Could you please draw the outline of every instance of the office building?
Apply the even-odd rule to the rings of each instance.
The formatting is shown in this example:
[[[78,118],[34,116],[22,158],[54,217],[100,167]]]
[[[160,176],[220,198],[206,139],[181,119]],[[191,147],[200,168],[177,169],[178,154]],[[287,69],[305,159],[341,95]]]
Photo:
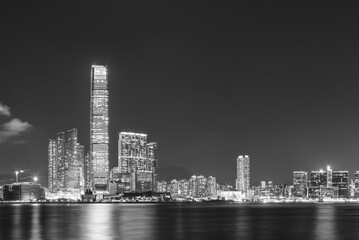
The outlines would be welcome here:
[[[294,171],[293,174],[293,190],[292,194],[296,197],[306,197],[307,195],[306,190],[307,192],[307,184],[308,176],[307,172],[303,171]]]
[[[66,136],[65,132],[61,132],[57,134],[57,139],[56,145],[57,149],[56,162],[56,172],[57,170],[56,177],[56,188],[57,186],[56,192],[59,191],[65,191],[66,189],[66,176],[65,172],[68,165],[66,161],[67,160],[66,155]]]
[[[316,171],[311,171],[311,177],[310,184],[311,182],[311,187],[326,187],[327,185],[327,172],[321,169],[322,170]]]
[[[119,154],[118,159],[119,171],[122,173],[129,173],[131,176],[131,191],[153,191],[156,189],[157,175],[157,158],[156,154],[157,148],[157,143],[147,143],[147,134],[127,132],[122,132],[119,134],[118,149],[119,149],[118,154]]]
[[[243,155],[245,156],[239,156],[237,159],[237,174],[236,185],[236,189],[242,192],[248,197],[249,192],[250,188],[250,159],[248,155]]]
[[[109,169],[109,146],[108,127],[109,123],[108,106],[109,95],[108,92],[108,71],[106,66],[100,65],[91,65],[91,88],[90,111],[90,157],[93,179],[93,189],[95,194],[108,193]]]
[[[76,128],[70,130],[69,129],[67,133],[66,148],[66,186],[67,190],[72,189],[80,189],[84,186],[80,184],[83,183],[82,177],[83,177],[82,169],[83,165],[83,153],[84,149],[82,145],[79,145],[77,139],[78,134]],[[79,153],[82,152],[81,154]]]
[[[51,193],[55,193],[61,191],[63,192],[74,191],[80,192],[78,191],[84,190],[84,147],[78,143],[77,136],[77,129],[74,128],[66,132],[61,132],[57,134],[57,139],[49,139],[48,152],[48,188]]]
[[[332,171],[332,186],[336,192],[336,197],[342,198],[346,198],[349,197],[349,172],[347,171]]]
[[[359,171],[356,171],[354,174],[354,180],[355,188],[358,189],[359,189]]]
[[[57,164],[56,160],[57,152],[57,143],[55,139],[51,139],[49,140],[48,149],[48,188],[50,193],[54,193],[56,191],[57,187],[56,185],[57,183],[56,178],[57,180],[57,167],[56,169]]]
[[[92,183],[93,177],[92,170],[93,170],[90,159],[90,153],[88,153],[85,155],[84,162],[84,188],[87,189],[92,189],[93,181]]]

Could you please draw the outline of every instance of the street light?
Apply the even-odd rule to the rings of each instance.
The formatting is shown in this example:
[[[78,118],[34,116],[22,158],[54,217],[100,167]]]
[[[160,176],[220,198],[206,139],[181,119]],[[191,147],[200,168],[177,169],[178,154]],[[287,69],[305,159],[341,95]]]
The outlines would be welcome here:
[[[19,173],[23,173],[25,171],[21,170],[17,170],[15,171],[16,177],[16,184],[18,181],[18,175]]]
[[[18,169],[14,169],[16,170],[12,170],[12,172],[15,172],[16,178],[16,184],[18,181],[18,177],[19,173],[23,173],[25,171],[31,170],[29,169],[24,170]]]
[[[39,177],[35,176],[33,178],[34,182],[37,182],[38,178]]]

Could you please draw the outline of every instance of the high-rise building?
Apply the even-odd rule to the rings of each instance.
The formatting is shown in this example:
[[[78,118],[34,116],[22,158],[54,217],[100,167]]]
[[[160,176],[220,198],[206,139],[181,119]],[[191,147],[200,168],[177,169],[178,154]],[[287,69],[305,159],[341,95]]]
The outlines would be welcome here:
[[[157,175],[156,171],[157,165],[157,158],[156,154],[157,148],[157,143],[147,143],[147,134],[127,132],[122,132],[119,134],[118,149],[118,157],[119,171],[122,173],[127,173],[131,174],[131,191],[145,191],[156,190],[156,185]]]
[[[84,188],[84,174],[83,170],[84,160],[84,146],[80,145],[77,141],[77,129],[68,130],[67,135],[64,131],[57,134],[57,140],[51,139],[49,140],[48,151],[48,186],[50,192],[55,193],[59,191],[70,191],[75,190],[78,192]]]
[[[354,180],[355,188],[358,189],[359,189],[359,171],[356,171],[354,174]]]
[[[156,187],[157,181],[157,160],[158,162],[157,153],[157,143],[155,142],[149,142],[151,143],[147,143],[146,148],[147,154],[146,152],[147,158],[147,167],[146,167],[152,174],[152,184],[153,182],[152,190],[154,190],[158,187]]]
[[[337,192],[337,196],[335,197],[346,198],[347,198],[349,193],[349,172],[347,171],[332,171],[332,184],[333,188],[335,188]]]
[[[333,172],[330,166],[327,166],[327,187],[332,187],[332,172]]]
[[[103,193],[108,192],[109,170],[109,146],[108,127],[109,123],[108,106],[108,98],[109,100],[107,84],[108,86],[108,71],[106,66],[100,65],[91,65],[91,90],[90,113],[90,157],[93,173],[93,188],[96,193]]]
[[[250,159],[248,155],[243,155],[245,156],[239,156],[237,159],[237,170],[236,189],[240,191],[241,191],[246,194],[247,198],[248,197],[250,186]]]
[[[53,193],[55,192],[57,187],[56,186],[57,180],[56,182],[57,176],[57,171],[56,167],[57,165],[56,161],[57,151],[57,144],[55,139],[51,139],[49,140],[48,151],[48,188],[51,193]]]
[[[311,178],[310,183],[311,181],[311,187],[327,187],[327,172],[321,169],[322,170],[316,171],[311,171]]]
[[[61,132],[57,134],[57,140],[56,147],[57,145],[56,165],[57,177],[56,182],[57,180],[56,187],[57,187],[56,191],[62,191],[66,190],[66,170],[68,166],[67,162],[65,161],[67,160],[66,155],[66,136],[65,132]]]
[[[66,162],[67,166],[66,171],[67,182],[66,185],[67,189],[80,189],[81,187],[81,180],[82,174],[81,172],[82,168],[82,164],[83,164],[78,153],[79,143],[78,145],[77,139],[78,135],[77,130],[75,127],[74,129],[68,130],[67,134],[66,149]]]
[[[307,172],[303,171],[294,171],[293,174],[293,186],[294,190],[293,195],[296,197],[304,197],[308,194],[306,194],[307,186],[308,175]]]
[[[92,168],[90,158],[90,153],[88,153],[85,155],[84,162],[84,188],[87,189],[91,189],[92,187],[92,179],[93,181],[92,172]]]
[[[217,188],[216,177],[209,176],[207,179],[206,188],[206,196],[211,197],[215,197],[217,193]]]

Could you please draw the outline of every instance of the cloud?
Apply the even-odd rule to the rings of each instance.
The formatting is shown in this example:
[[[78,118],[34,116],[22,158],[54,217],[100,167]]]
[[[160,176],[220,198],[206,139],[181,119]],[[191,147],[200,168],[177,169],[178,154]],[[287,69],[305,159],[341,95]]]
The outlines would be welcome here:
[[[6,123],[2,124],[2,128],[0,131],[0,144],[4,142],[10,138],[17,136],[31,129],[32,127],[32,125],[27,122],[24,122],[16,118],[15,118],[10,121]]]
[[[5,105],[0,102],[0,115],[9,116],[11,116],[10,109],[9,107]]]

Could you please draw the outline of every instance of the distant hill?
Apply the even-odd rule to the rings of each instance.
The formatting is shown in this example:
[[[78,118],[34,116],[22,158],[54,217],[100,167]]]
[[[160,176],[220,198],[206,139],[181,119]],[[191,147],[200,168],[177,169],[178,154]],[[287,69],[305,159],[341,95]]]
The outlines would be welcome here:
[[[167,166],[159,168],[158,169],[157,171],[158,175],[158,179],[159,181],[163,181],[163,180],[168,182],[174,179],[180,180],[181,179],[188,179],[193,175],[195,175],[191,171],[181,166],[173,165],[169,165],[171,166]]]

